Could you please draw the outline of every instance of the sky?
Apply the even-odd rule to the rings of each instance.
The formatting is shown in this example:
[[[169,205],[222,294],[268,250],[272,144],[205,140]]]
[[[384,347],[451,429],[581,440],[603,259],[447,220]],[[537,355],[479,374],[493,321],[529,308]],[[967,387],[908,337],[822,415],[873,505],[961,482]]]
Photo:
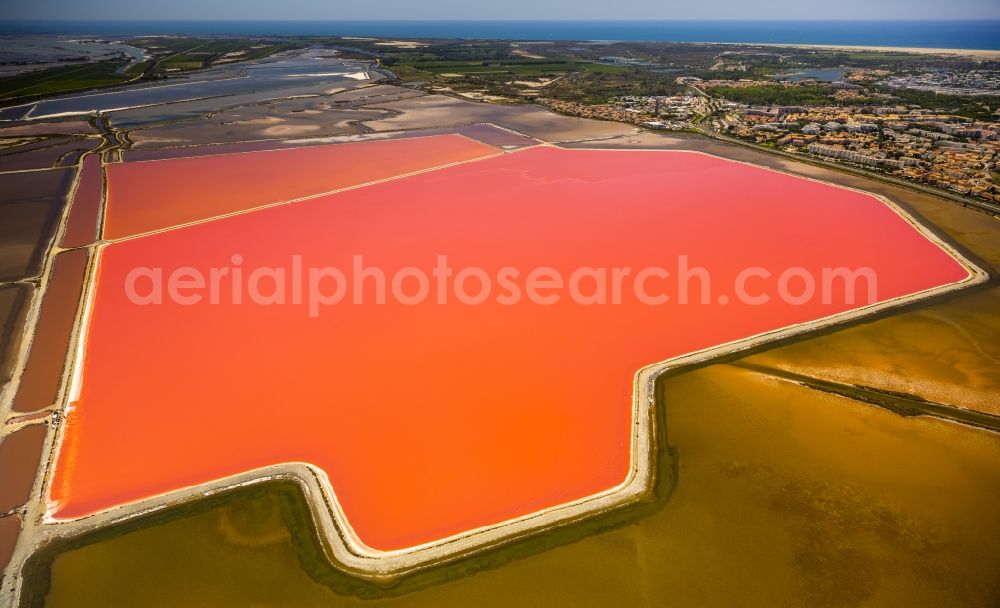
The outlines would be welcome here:
[[[33,0],[29,2],[6,2],[0,13],[3,19],[176,20],[406,20],[412,19],[553,20],[617,19],[621,20],[754,19],[1000,19],[1000,0],[707,0],[699,2],[688,0],[488,0],[376,0],[244,0],[240,1],[200,0],[171,0],[167,2],[152,2],[141,0]]]

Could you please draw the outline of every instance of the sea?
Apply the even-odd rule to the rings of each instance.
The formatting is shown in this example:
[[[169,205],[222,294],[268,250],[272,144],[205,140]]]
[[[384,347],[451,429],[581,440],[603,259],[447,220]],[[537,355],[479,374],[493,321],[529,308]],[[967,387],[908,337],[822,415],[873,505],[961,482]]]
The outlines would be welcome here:
[[[108,36],[172,34],[225,35],[296,35],[416,38],[612,41],[664,41],[841,45],[1000,50],[1000,20],[824,21],[390,21],[26,21],[6,20],[0,24],[1,34],[48,34]]]

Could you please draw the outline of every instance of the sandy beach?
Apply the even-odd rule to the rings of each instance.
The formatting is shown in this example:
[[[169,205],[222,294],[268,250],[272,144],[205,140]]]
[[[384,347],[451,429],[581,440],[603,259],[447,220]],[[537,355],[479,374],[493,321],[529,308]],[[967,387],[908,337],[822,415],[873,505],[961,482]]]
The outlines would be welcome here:
[[[724,42],[722,43],[698,43],[702,44],[726,44],[736,46],[753,46],[826,50],[889,52],[935,55],[951,55],[975,57],[982,59],[1000,59],[1000,50],[970,49],[923,48],[917,47],[895,47],[852,45],[791,44],[785,43],[734,43]]]

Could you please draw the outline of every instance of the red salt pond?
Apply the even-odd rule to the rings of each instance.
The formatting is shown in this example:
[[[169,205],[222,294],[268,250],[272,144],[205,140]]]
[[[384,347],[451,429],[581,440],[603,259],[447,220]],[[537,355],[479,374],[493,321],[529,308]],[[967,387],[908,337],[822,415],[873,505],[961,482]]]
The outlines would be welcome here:
[[[344,145],[334,145],[189,158],[170,159],[168,166],[161,166],[162,161],[154,161],[111,164],[107,168],[109,182],[105,226],[105,238],[114,239],[253,208],[262,205],[345,188],[429,168],[482,157],[497,153],[495,148],[457,134],[395,141],[375,141]],[[168,183],[163,181],[165,174],[170,176]]]
[[[879,302],[965,279],[968,270],[876,197],[696,153],[537,148],[109,245],[102,251],[79,388],[70,412],[50,492],[56,518],[74,518],[276,463],[305,461],[325,471],[348,520],[364,544],[382,550],[406,548],[592,495],[622,483],[629,470],[633,377],[640,367],[686,353],[856,308],[837,294],[829,305],[817,297],[799,306],[774,297],[764,305],[742,303],[732,296],[735,277],[746,266],[760,266],[775,274],[771,281],[755,277],[747,290],[775,294],[775,278],[787,267],[801,267],[819,277],[823,267],[873,268]],[[413,265],[430,273],[440,253],[454,270],[476,265],[493,278],[503,266],[520,269],[520,286],[531,269],[546,265],[569,277],[577,267],[662,267],[677,275],[680,255],[711,273],[711,302],[681,304],[673,282],[653,275],[644,285],[650,294],[673,294],[668,304],[642,304],[628,282],[620,304],[580,305],[563,291],[554,304],[500,304],[498,283],[482,305],[462,305],[449,290],[447,304],[437,304],[435,282],[425,304],[374,303],[374,281],[365,283],[366,304],[351,304],[351,296],[310,318],[306,304],[235,304],[231,285],[224,281],[219,303],[136,305],[125,296],[126,277],[135,266],[202,269],[232,265],[236,253],[246,274],[261,266],[291,269],[291,255],[301,255],[304,267],[335,266],[350,276],[353,254],[390,275]],[[143,165],[144,192],[162,201],[185,179],[209,185],[215,174],[190,175],[190,165],[165,161]],[[211,188],[201,200],[256,200],[263,189],[280,199],[293,184],[256,184],[250,172],[239,191]],[[377,144],[387,156],[420,145],[419,139]],[[112,192],[141,192],[114,182],[137,178],[123,170],[110,173]],[[233,173],[243,161],[260,155],[216,158]],[[464,283],[467,293],[480,291],[475,276]],[[580,283],[580,292],[591,293],[593,281]],[[148,203],[118,198],[123,207]],[[699,282],[693,280],[692,299],[700,298]],[[404,291],[418,291],[413,278]]]

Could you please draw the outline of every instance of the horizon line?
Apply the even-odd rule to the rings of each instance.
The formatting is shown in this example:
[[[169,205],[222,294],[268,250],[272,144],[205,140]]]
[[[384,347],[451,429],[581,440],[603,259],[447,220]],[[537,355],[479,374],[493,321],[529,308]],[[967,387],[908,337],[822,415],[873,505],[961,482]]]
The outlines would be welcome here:
[[[183,22],[242,23],[389,23],[398,22],[431,23],[489,22],[500,23],[671,23],[694,22],[740,23],[753,22],[767,23],[838,22],[960,22],[975,21],[987,23],[1000,21],[1000,16],[995,17],[891,18],[865,19],[861,18],[814,18],[780,19],[754,18],[730,19],[705,18],[651,19],[603,19],[599,18],[577,19],[553,19],[539,18],[513,19],[473,18],[451,19],[412,19],[408,18],[386,19],[318,19],[314,18],[282,19],[168,18],[12,18],[6,20],[7,23],[16,22],[63,22],[96,23],[151,22],[160,23]]]

